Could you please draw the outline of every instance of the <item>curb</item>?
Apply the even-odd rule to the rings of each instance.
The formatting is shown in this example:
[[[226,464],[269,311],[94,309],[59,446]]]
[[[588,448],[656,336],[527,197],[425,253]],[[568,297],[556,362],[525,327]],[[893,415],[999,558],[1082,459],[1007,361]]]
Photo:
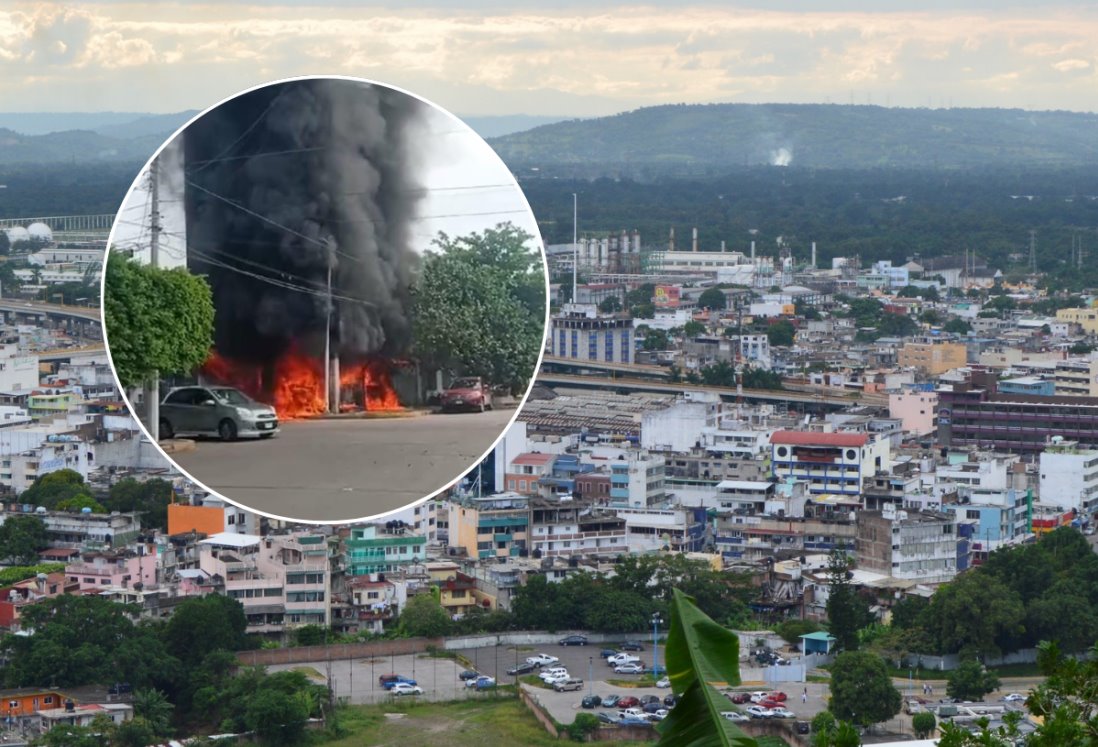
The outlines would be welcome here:
[[[328,420],[365,419],[397,419],[418,417],[429,414],[430,410],[416,409],[403,409],[401,410],[389,411],[334,413],[324,414],[302,419],[307,421]]]

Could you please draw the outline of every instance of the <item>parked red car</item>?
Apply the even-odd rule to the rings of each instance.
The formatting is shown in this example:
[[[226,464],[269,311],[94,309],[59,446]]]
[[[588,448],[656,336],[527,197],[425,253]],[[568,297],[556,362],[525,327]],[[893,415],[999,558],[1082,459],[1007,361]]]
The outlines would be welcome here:
[[[784,692],[778,691],[774,691],[767,694],[767,698],[781,702],[785,702],[787,700],[787,696]]]
[[[737,693],[728,694],[731,702],[737,704],[745,704],[750,702],[750,693],[744,692],[737,692]]]
[[[491,387],[479,377],[466,377],[455,380],[446,390],[441,393],[439,401],[441,408],[444,412],[459,410],[474,410],[482,412],[493,409],[493,404]]]
[[[624,709],[638,707],[640,704],[638,697],[628,696],[618,700],[615,708]]]
[[[763,708],[770,709],[776,708],[782,706],[782,702],[768,697],[756,704]]]

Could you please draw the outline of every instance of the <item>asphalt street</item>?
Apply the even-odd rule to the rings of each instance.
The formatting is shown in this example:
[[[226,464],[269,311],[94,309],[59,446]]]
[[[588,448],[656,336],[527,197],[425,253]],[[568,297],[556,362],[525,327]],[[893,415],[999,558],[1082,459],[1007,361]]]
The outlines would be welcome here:
[[[481,413],[426,414],[407,418],[301,420],[283,423],[279,434],[270,439],[229,442],[202,439],[193,451],[173,455],[179,466],[203,484],[231,500],[259,512],[301,521],[340,522],[360,519],[399,509],[451,484],[467,472],[500,435],[515,411],[508,408]]]

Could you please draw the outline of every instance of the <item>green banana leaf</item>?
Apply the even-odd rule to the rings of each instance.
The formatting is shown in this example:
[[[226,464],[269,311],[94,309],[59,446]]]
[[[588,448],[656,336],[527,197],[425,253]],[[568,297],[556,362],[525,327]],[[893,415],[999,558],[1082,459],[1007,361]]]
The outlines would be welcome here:
[[[721,712],[731,710],[729,700],[714,687],[740,685],[738,635],[715,622],[699,609],[692,598],[675,588],[665,655],[667,668],[673,691],[680,700],[657,728],[661,737],[656,747],[757,747],[757,742],[746,735],[736,724],[720,716]]]

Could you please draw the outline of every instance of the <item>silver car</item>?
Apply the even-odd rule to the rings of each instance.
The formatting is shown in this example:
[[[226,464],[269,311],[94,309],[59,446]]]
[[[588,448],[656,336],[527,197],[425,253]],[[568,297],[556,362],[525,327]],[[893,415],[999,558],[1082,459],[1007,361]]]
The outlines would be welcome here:
[[[190,386],[173,389],[168,393],[160,404],[159,423],[160,437],[165,440],[181,435],[212,435],[228,441],[241,437],[269,438],[279,432],[278,416],[274,408],[254,400],[235,388]]]

